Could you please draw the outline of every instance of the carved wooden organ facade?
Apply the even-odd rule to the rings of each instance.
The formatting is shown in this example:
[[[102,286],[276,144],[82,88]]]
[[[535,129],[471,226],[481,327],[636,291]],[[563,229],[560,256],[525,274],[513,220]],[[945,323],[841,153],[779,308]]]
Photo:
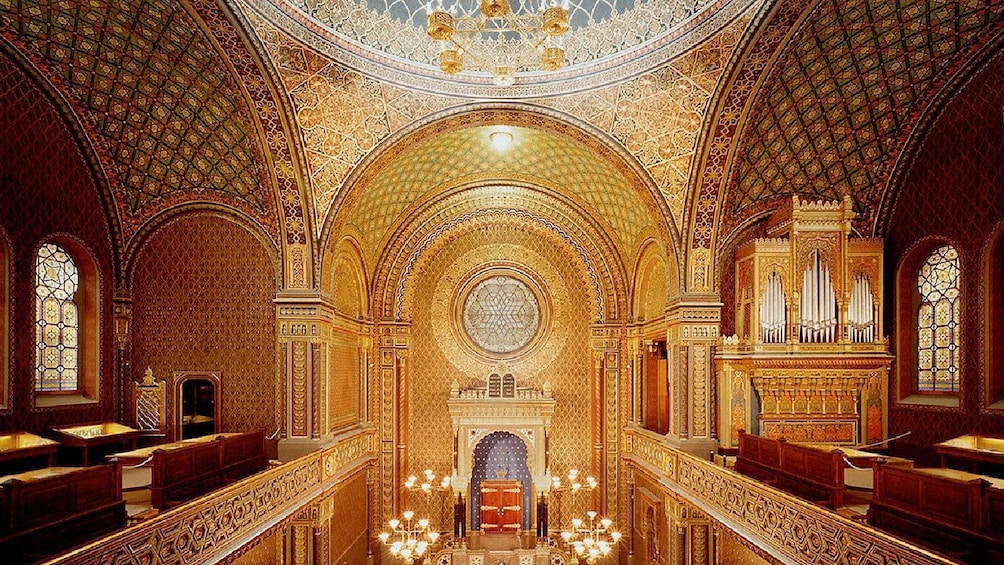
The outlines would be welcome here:
[[[851,237],[851,222],[854,216],[849,197],[839,202],[806,203],[796,197],[768,220],[767,238],[753,240],[736,249],[735,335],[720,338],[715,357],[720,397],[720,438],[723,446],[736,446],[740,428],[774,438],[850,445],[883,440],[886,434],[887,372],[891,359],[881,323],[883,282],[883,243],[880,239]]]

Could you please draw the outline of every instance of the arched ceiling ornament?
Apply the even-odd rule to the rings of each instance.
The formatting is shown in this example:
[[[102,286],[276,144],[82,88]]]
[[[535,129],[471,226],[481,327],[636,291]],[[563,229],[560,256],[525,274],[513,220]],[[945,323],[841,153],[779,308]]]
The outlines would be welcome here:
[[[457,185],[478,178],[503,183],[510,179],[558,187],[590,210],[590,214],[609,227],[605,230],[627,259],[640,233],[649,228],[656,230],[666,249],[676,249],[676,229],[656,186],[635,159],[601,133],[571,117],[542,108],[488,103],[454,109],[431,117],[393,135],[356,167],[332,206],[322,232],[321,242],[350,227],[362,235],[363,243],[374,255],[386,246],[386,237],[405,213]],[[505,127],[514,134],[513,150],[506,156],[496,156],[485,146],[489,133]]]
[[[414,90],[467,98],[485,98],[516,99],[563,95],[613,84],[645,72],[692,49],[715,34],[757,0],[570,0],[570,31],[564,41],[568,65],[556,72],[529,72],[518,75],[516,86],[495,87],[486,73],[463,72],[458,75],[447,75],[438,69],[438,46],[425,34],[424,0],[241,0],[270,22],[301,43],[368,76]]]
[[[771,209],[794,192],[824,200],[838,200],[849,194],[859,215],[854,224],[861,234],[873,234],[879,206],[894,166],[925,110],[962,67],[995,36],[1004,31],[1004,3],[971,3],[877,2],[866,0],[821,0],[799,29],[799,37],[789,44],[772,68],[750,113],[757,118],[746,123],[724,208],[723,235],[738,226],[737,219]]]
[[[527,186],[497,185],[460,187],[438,199],[427,202],[422,209],[416,210],[399,226],[385,247],[377,263],[379,269],[374,278],[375,317],[387,320],[410,320],[411,297],[414,281],[423,271],[437,249],[463,234],[486,225],[504,225],[538,234],[560,248],[580,266],[583,286],[590,289],[595,301],[592,310],[598,322],[618,318],[624,310],[627,291],[626,272],[615,245],[581,208],[551,191]]]
[[[95,143],[103,144],[111,161],[104,164],[119,180],[112,184],[126,241],[138,230],[140,225],[165,207],[193,200],[206,200],[233,206],[254,218],[277,240],[278,236],[274,186],[252,105],[230,66],[213,37],[207,34],[199,17],[174,1],[156,0],[140,3],[108,3],[88,4],[64,0],[38,5],[12,3],[0,12],[0,32],[25,55],[68,100],[85,121]]]
[[[738,50],[730,74],[724,77],[706,128],[691,182],[693,190],[688,207],[687,286],[696,291],[714,292],[711,268],[720,243],[747,222],[771,211],[793,194],[831,200],[850,194],[860,215],[854,226],[862,234],[875,234],[880,201],[889,188],[890,174],[926,109],[959,70],[1004,29],[1004,7],[998,3],[965,5],[957,15],[952,4],[937,5],[916,1],[889,3],[866,0],[784,0],[765,6],[754,25],[755,31]]]

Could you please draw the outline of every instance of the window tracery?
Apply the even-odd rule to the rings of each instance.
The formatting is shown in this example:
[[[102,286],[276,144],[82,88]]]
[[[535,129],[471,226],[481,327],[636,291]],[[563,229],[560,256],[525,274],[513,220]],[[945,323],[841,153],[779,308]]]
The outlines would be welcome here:
[[[78,391],[79,328],[79,308],[77,297],[80,280],[80,272],[72,257],[64,248],[48,242],[40,247],[36,256],[36,373],[35,390],[45,392]]]
[[[917,275],[917,284],[920,300],[917,312],[917,360],[918,364],[917,387],[918,392],[958,392],[958,372],[960,301],[960,265],[957,251],[951,244],[934,249],[921,266]]]

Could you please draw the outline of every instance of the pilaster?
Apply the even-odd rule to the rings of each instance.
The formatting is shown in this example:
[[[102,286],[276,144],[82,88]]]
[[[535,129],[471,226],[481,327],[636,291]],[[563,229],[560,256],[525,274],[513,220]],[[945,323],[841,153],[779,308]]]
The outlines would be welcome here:
[[[616,523],[624,523],[628,507],[618,503],[620,477],[619,436],[621,428],[621,411],[618,405],[620,398],[623,329],[618,325],[594,325],[592,329],[593,369],[594,373],[593,386],[593,397],[596,403],[594,414],[603,414],[594,423],[594,468],[603,469],[603,487],[601,512],[616,518]]]
[[[713,347],[719,335],[721,310],[722,304],[716,295],[686,295],[671,303],[667,310],[667,341],[670,367],[671,415],[670,429],[667,438],[670,444],[684,451],[704,457],[717,447],[716,414],[716,384],[713,361]]]
[[[322,440],[324,415],[322,407],[326,377],[326,365],[327,347],[323,337],[329,333],[329,326],[320,294],[312,291],[289,291],[279,293],[275,301],[276,307],[277,334],[280,359],[279,365],[285,390],[283,412],[284,437],[279,444],[279,459],[289,460],[324,446]]]
[[[315,565],[326,564],[330,562],[330,535],[328,525],[334,510],[334,500],[332,496],[306,506],[300,510],[287,527],[287,562],[291,565]]]
[[[380,395],[379,404],[380,457],[382,517],[394,516],[402,494],[395,488],[404,466],[407,426],[407,357],[409,342],[410,323],[383,323],[377,326],[379,386]]]
[[[131,364],[131,326],[133,314],[133,304],[131,292],[120,289],[115,292],[113,299],[113,320],[115,351],[115,381],[118,387],[117,395],[118,415],[117,421],[135,423],[135,401],[130,395],[135,377],[132,373]]]

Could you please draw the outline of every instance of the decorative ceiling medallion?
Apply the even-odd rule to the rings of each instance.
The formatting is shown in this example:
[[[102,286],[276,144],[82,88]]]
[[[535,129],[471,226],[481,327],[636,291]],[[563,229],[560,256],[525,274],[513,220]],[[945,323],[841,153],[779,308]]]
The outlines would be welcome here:
[[[578,0],[568,8],[571,28],[564,43],[567,65],[558,72],[539,71],[522,74],[513,86],[492,85],[492,75],[484,72],[464,72],[447,76],[441,71],[438,45],[429,41],[425,28],[425,2],[406,0],[243,0],[257,13],[312,50],[372,77],[411,89],[457,97],[521,99],[562,95],[617,83],[647,71],[692,49],[719,31],[751,5],[761,0],[657,0],[628,2],[619,0]]]
[[[454,325],[463,341],[479,356],[495,359],[519,356],[530,350],[540,339],[550,320],[541,285],[518,269],[506,266],[480,271],[464,283],[455,295],[455,316]]]

